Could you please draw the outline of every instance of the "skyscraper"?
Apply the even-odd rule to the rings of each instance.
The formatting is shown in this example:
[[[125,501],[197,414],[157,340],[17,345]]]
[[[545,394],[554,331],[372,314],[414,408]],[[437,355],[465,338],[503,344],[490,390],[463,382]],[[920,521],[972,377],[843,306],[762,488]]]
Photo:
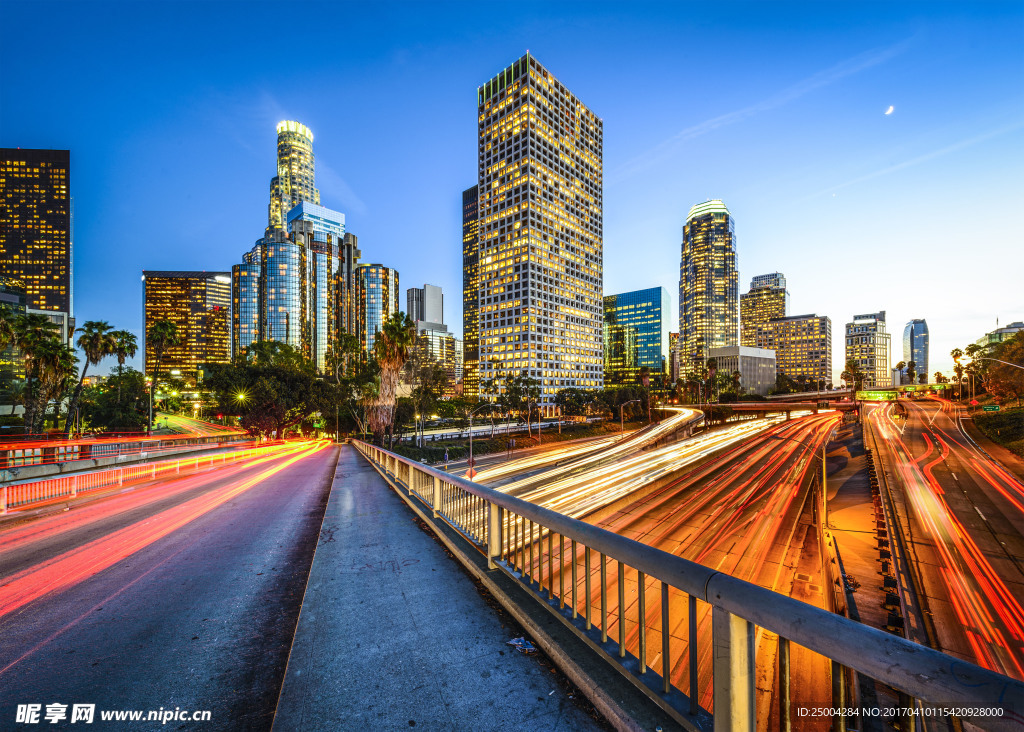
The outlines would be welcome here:
[[[364,263],[357,266],[355,271],[356,289],[355,297],[357,316],[357,327],[356,334],[364,352],[372,354],[377,333],[382,329],[383,325],[391,316],[400,311],[399,302],[399,276],[397,271],[379,264]]]
[[[903,360],[909,365],[912,361],[915,365],[915,373],[925,375],[926,382],[930,375],[929,368],[929,333],[927,324],[924,319],[913,319],[906,324],[903,335]]]
[[[749,292],[740,295],[740,328],[741,346],[757,346],[757,331],[759,326],[766,325],[771,319],[784,318],[788,315],[789,305],[789,296],[784,275],[777,273],[757,276],[752,279]]]
[[[0,276],[17,279],[25,285],[26,308],[63,313],[65,324],[73,315],[73,283],[72,200],[70,190],[70,152],[66,150],[44,150],[0,148]]]
[[[304,125],[294,121],[283,121],[277,124],[277,175],[272,178],[270,185],[270,202],[268,208],[268,229],[285,229],[287,213],[300,203],[306,200],[319,205],[320,199],[319,191],[315,188],[315,163],[312,144],[314,134]]]
[[[463,395],[471,398],[479,397],[479,255],[478,186],[474,186],[462,192],[463,262]]]
[[[261,318],[260,314],[261,264],[261,248],[259,244],[254,249],[244,254],[242,264],[232,265],[232,322],[231,357],[234,358],[244,353],[247,348],[260,339]]]
[[[5,308],[13,315],[24,315],[26,311],[26,295],[24,283],[20,280],[12,277],[0,276],[0,307]],[[25,379],[25,364],[21,353],[12,343],[0,349],[0,390],[10,384],[13,379]],[[0,400],[5,397],[0,391]]]
[[[707,360],[710,349],[739,345],[738,296],[738,279],[734,220],[722,200],[715,199],[691,206],[683,232],[679,291],[680,305],[679,309],[680,337],[682,344],[682,369],[687,372]]]
[[[171,320],[176,326],[182,344],[168,349],[162,356],[159,372],[190,379],[196,378],[200,366],[204,364],[229,362],[231,277],[229,272],[181,271],[143,271],[144,326],[143,347],[145,370],[151,375],[156,367],[156,355],[146,342],[146,334],[154,323],[160,320]]]
[[[647,367],[651,376],[665,372],[669,355],[668,330],[668,319],[671,305],[667,290],[658,287],[643,290],[605,296],[603,300],[605,344],[604,379],[615,383],[634,382],[638,379],[640,368]]]
[[[335,308],[337,304],[335,291],[339,246],[345,235],[345,215],[308,201],[302,201],[287,214],[287,222],[291,240],[296,248],[304,248],[305,268],[305,283],[303,294],[305,314],[302,320],[302,350],[320,372],[325,368],[327,351],[334,340],[337,323]]]
[[[435,323],[444,323],[443,308],[443,295],[442,288],[433,285],[425,284],[423,288],[408,288],[407,293],[407,314],[414,322],[425,321]]]
[[[863,387],[867,389],[892,386],[892,375],[890,369],[890,343],[891,337],[886,330],[885,311],[854,316],[853,321],[845,325],[845,359],[856,361],[865,376]]]
[[[805,385],[810,389],[823,388],[832,382],[832,343],[831,322],[828,317],[809,314],[771,319],[767,324],[759,325],[754,333],[756,347],[775,351],[777,372]]]
[[[481,379],[524,373],[541,381],[541,409],[552,415],[556,391],[568,387],[592,388],[602,386],[603,168],[603,122],[528,53],[478,88],[479,356]]]
[[[335,275],[336,288],[335,290],[337,329],[338,333],[356,334],[358,326],[356,299],[356,272],[362,252],[358,249],[358,238],[350,233],[345,233],[338,254],[338,263]]]

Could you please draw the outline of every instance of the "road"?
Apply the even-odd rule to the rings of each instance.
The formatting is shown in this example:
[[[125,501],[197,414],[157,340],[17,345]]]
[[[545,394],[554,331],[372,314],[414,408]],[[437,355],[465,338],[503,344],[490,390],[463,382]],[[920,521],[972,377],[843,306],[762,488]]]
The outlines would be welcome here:
[[[0,526],[0,695],[0,729],[13,727],[18,704],[96,704],[96,722],[90,729],[123,728],[125,724],[99,722],[100,710],[210,710],[212,723],[201,728],[269,729],[337,457],[337,450],[322,442],[284,445],[277,454],[138,487],[25,520],[8,520]],[[168,729],[197,728],[175,722]]]
[[[1024,679],[1024,485],[980,449],[960,430],[956,405],[944,400],[931,399],[919,401],[900,400],[907,409],[907,420],[893,419],[893,406],[875,407],[867,419],[874,431],[898,513],[903,521],[904,537],[918,577],[916,590],[927,617],[914,640],[930,644],[948,653],[1018,679]]]
[[[213,436],[225,434],[233,434],[242,433],[240,429],[233,427],[228,427],[182,416],[163,413],[158,413],[155,418],[154,427],[158,426],[162,419],[165,426],[173,432],[199,436]]]

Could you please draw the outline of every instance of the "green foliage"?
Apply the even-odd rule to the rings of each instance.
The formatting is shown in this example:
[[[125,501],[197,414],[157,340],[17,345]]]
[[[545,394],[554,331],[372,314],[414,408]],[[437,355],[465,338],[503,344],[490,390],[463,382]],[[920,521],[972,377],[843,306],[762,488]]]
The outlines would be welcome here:
[[[555,403],[563,416],[585,416],[594,400],[594,394],[587,390],[576,388],[566,388],[558,391],[555,396]]]
[[[974,424],[990,439],[1024,457],[1024,409],[1019,408],[996,412],[979,412],[974,415]]]
[[[148,422],[149,395],[143,374],[131,368],[122,368],[120,374],[110,376],[102,387],[88,387],[83,391],[80,407],[84,424],[94,431],[109,433],[137,433],[145,430]]]

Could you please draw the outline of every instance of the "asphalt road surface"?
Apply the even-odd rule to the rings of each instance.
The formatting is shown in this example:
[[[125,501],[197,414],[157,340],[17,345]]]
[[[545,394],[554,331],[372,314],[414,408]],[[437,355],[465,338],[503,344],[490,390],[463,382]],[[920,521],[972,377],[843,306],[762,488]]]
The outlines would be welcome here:
[[[273,456],[161,481],[49,513],[0,523],[0,729],[33,727],[15,724],[18,705],[40,704],[40,724],[48,728],[78,728],[69,722],[73,704],[95,704],[94,721],[87,729],[269,729],[337,459],[337,450],[323,442],[285,445]],[[172,721],[164,725],[101,721],[101,711],[158,710],[210,711],[210,722]],[[57,725],[46,724],[47,705],[66,704],[68,719]]]

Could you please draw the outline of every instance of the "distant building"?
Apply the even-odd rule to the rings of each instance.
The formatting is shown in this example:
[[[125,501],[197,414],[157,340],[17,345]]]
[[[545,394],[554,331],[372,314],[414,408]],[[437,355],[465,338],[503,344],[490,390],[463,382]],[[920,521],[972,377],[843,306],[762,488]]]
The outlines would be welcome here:
[[[436,364],[444,369],[447,377],[448,384],[444,392],[444,396],[454,396],[462,376],[462,363],[461,352],[457,348],[461,349],[461,341],[449,332],[446,324],[416,321],[416,341],[414,348],[419,364]]]
[[[160,374],[187,379],[196,379],[202,364],[225,363],[229,361],[230,340],[231,274],[227,272],[181,271],[143,271],[144,328],[143,341],[143,357],[146,374],[153,374],[156,367],[156,354],[147,342],[146,335],[155,322],[168,319],[176,325],[181,344],[168,349],[163,355],[160,365]]]
[[[903,335],[903,361],[909,365],[912,361],[915,365],[915,375],[925,374],[926,378],[930,376],[929,367],[929,335],[927,323],[924,319],[913,319],[906,324]],[[906,369],[901,375],[906,375]]]
[[[757,346],[757,332],[759,327],[766,325],[770,320],[788,317],[789,311],[789,296],[784,275],[777,273],[757,276],[752,279],[749,292],[740,295],[740,328],[741,346]]]
[[[66,330],[74,331],[72,211],[70,180],[70,152],[66,150],[49,150],[0,148],[0,276],[20,280],[25,288],[25,305],[27,309],[62,313]]]
[[[810,388],[823,388],[832,383],[832,341],[831,322],[828,317],[809,314],[772,319],[766,324],[758,326],[754,334],[756,347],[775,350],[777,374],[783,374],[796,381],[805,381]]]
[[[985,334],[984,336],[976,341],[977,345],[989,349],[993,348],[1000,343],[1012,337],[1017,332],[1024,330],[1024,322],[1017,321]]]
[[[24,282],[16,278],[4,276],[0,276],[0,307],[6,308],[14,316],[26,314],[26,294]],[[0,387],[9,384],[14,379],[25,379],[25,367],[21,352],[12,345],[8,345],[5,349],[0,349]]]
[[[603,121],[528,53],[478,87],[478,255],[479,351],[480,379],[525,374],[541,382],[540,408],[549,416],[555,412],[555,394],[566,387],[591,388],[602,387],[603,165]]]
[[[890,347],[891,335],[886,331],[885,310],[880,312],[854,316],[853,321],[845,325],[845,361],[855,360],[865,376],[862,388],[869,389],[892,386]]]
[[[740,371],[740,384],[746,394],[754,394],[765,396],[776,386],[776,360],[774,350],[740,346],[730,346],[710,349],[708,359],[715,359],[717,371],[729,374]]]
[[[479,397],[479,249],[478,186],[474,186],[462,192],[463,312],[463,395],[470,398]]]
[[[671,304],[667,289],[659,287],[642,290],[603,296],[604,320],[604,377],[606,382],[619,383],[636,382],[640,368],[647,367],[651,376],[665,372],[669,353],[668,333]]]
[[[407,293],[407,315],[415,322],[422,321],[438,323],[444,323],[443,306],[443,295],[442,288],[433,285],[425,284],[423,288],[408,288]]]
[[[709,357],[709,350],[739,346],[738,279],[734,219],[722,201],[717,199],[691,206],[683,232],[679,287],[679,322],[684,372],[689,372],[698,367]]]
[[[356,283],[355,299],[357,315],[357,328],[356,333],[363,351],[372,355],[377,334],[381,331],[384,323],[400,311],[399,300],[399,276],[397,271],[379,264],[364,263],[357,266],[355,271]]]

